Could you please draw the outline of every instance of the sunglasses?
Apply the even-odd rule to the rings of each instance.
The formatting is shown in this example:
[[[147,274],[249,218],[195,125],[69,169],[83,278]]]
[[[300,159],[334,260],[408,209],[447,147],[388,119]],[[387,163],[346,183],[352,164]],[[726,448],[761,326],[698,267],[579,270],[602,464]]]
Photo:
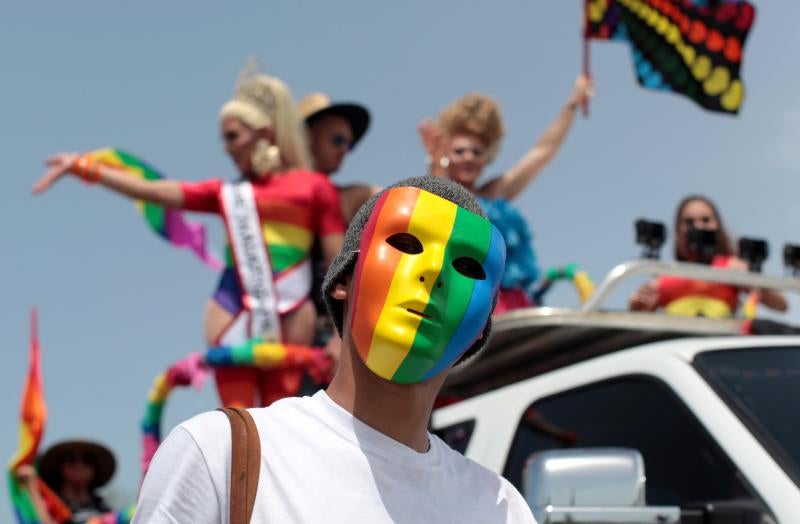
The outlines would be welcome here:
[[[331,137],[331,144],[335,147],[346,147],[348,151],[352,150],[355,144],[354,140],[342,134],[336,134]]]

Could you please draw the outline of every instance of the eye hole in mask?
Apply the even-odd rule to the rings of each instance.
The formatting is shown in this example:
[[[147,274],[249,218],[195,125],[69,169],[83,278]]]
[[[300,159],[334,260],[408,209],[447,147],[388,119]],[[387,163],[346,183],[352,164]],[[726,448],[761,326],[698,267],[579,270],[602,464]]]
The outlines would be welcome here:
[[[423,247],[419,239],[410,233],[396,233],[387,238],[386,242],[397,250],[407,254],[419,254],[423,252]]]
[[[469,257],[460,257],[453,260],[452,265],[458,272],[467,277],[477,280],[485,280],[486,276],[485,272],[481,264],[473,258]]]

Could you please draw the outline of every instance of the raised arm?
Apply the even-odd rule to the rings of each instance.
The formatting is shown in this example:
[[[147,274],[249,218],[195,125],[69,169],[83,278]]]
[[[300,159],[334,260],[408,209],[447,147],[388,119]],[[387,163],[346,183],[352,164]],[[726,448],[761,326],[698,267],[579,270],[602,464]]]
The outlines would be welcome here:
[[[445,166],[440,163],[445,154],[446,146],[446,139],[445,134],[439,123],[431,119],[425,119],[418,124],[417,128],[425,151],[429,169],[429,175],[436,176],[444,176],[445,172]]]
[[[788,309],[788,303],[783,293],[778,290],[770,289],[764,289],[761,294],[761,302],[769,308],[779,312],[786,312]]]
[[[343,234],[339,233],[331,233],[321,238],[321,250],[322,248],[324,262],[326,267],[329,267],[331,263],[341,249],[343,241]]]
[[[341,249],[344,233],[346,226],[343,219],[342,205],[339,192],[328,179],[323,177],[316,179],[314,202],[314,232],[320,240],[320,245],[326,269]]]
[[[779,312],[786,312],[788,309],[788,303],[784,295],[781,291],[774,289],[762,289],[761,292],[760,302],[767,307]],[[726,268],[742,271],[748,271],[748,264],[742,259],[738,257],[731,257],[728,262]],[[742,291],[749,291],[747,288]]]
[[[22,488],[28,491],[36,516],[41,524],[57,524],[48,511],[46,504],[38,488],[38,475],[34,467],[29,465],[20,465],[14,472],[15,475]]]
[[[46,164],[49,168],[33,188],[33,192],[37,194],[45,191],[54,183],[66,174],[72,174],[81,178],[90,183],[98,183],[116,192],[134,199],[141,200],[168,207],[179,208],[183,207],[183,194],[179,182],[171,180],[148,180],[133,176],[120,169],[92,161],[89,157],[79,155],[75,153],[59,153],[47,159]]]
[[[491,190],[492,196],[511,200],[520,194],[534,179],[540,172],[557,154],[569,131],[573,122],[576,110],[595,94],[592,80],[585,76],[580,76],[576,81],[572,92],[566,104],[549,127],[532,148],[509,170],[498,179],[491,182]]]

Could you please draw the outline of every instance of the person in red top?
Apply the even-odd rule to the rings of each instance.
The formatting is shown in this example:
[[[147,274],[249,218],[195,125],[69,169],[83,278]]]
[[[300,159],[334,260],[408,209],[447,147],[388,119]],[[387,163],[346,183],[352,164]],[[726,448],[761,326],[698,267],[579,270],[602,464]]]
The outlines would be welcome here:
[[[72,174],[132,198],[168,207],[220,214],[225,221],[228,235],[227,266],[205,313],[205,337],[209,346],[245,344],[252,337],[299,346],[310,346],[313,338],[316,312],[308,297],[312,291],[309,253],[315,238],[319,240],[326,265],[339,252],[345,229],[337,192],[325,175],[311,171],[307,146],[291,93],[280,79],[252,71],[245,71],[240,78],[235,94],[220,110],[220,125],[226,151],[242,177],[231,185],[217,179],[196,183],[138,178],[114,167],[92,162],[91,157],[72,153],[60,153],[47,159],[48,171],[34,187],[34,193],[41,193],[66,174]],[[245,406],[264,405],[294,392],[299,386],[302,370],[290,369],[263,370],[235,367],[216,370],[219,394],[224,405]]]
[[[678,261],[708,264],[712,266],[747,272],[748,264],[736,256],[733,243],[714,204],[707,197],[692,195],[683,199],[677,209],[675,221],[675,257]],[[665,275],[643,285],[630,297],[629,306],[632,311],[653,311],[663,308],[667,313],[688,316],[704,316],[714,318],[732,317],[738,308],[740,291],[746,291],[726,284],[687,279],[682,277]],[[691,250],[689,246],[689,232],[691,228],[716,232],[717,244],[716,253],[709,257]],[[778,311],[786,311],[788,306],[782,294],[775,290],[762,290],[761,303]]]

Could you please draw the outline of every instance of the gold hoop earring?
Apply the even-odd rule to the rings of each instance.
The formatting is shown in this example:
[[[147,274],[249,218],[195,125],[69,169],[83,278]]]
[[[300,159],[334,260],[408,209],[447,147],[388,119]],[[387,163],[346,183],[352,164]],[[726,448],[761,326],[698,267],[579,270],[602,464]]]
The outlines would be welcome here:
[[[263,176],[273,171],[281,165],[281,158],[280,151],[277,145],[271,144],[266,139],[261,139],[257,141],[251,154],[251,166],[254,172],[259,176]]]

